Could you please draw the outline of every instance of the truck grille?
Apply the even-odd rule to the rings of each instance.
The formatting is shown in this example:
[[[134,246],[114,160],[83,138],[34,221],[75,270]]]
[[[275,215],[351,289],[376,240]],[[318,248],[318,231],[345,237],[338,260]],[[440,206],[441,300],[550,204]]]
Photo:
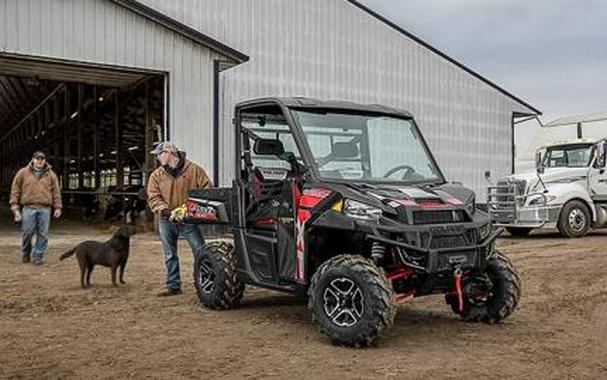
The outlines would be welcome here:
[[[516,197],[525,193],[527,183],[523,180],[512,181],[502,180],[503,181],[498,181],[497,186],[490,188],[489,198],[488,200],[490,204],[494,206],[493,209],[512,209],[516,201],[517,203]],[[517,205],[522,207],[523,200],[519,200]]]
[[[464,215],[463,210],[422,210],[418,211],[413,211],[413,224],[432,224],[455,223],[464,222]]]

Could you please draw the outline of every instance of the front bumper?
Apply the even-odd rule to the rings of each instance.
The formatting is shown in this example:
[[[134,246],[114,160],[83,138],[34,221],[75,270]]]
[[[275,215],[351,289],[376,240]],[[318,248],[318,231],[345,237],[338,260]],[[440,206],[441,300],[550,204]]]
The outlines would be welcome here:
[[[494,252],[494,243],[497,237],[503,232],[503,228],[498,228],[490,234],[481,242],[477,244],[462,246],[434,248],[417,246],[385,237],[378,234],[366,234],[367,239],[386,245],[400,248],[405,251],[404,264],[414,269],[428,274],[447,273],[452,273],[455,268],[484,270],[487,260],[491,258]],[[421,254],[422,259],[419,258]]]
[[[526,182],[515,182],[504,182],[501,185],[488,187],[487,200],[487,205],[489,214],[495,226],[530,228],[540,228],[545,227],[550,228],[555,227],[562,205],[560,204],[547,204],[548,199],[544,191],[529,193],[526,192]],[[533,198],[542,198],[542,203],[532,206],[526,206],[528,200]]]
[[[508,209],[504,209],[489,207],[489,213],[496,226],[534,228],[543,228],[541,227],[551,228],[555,227],[557,222],[562,205],[549,205],[525,207],[515,207]]]

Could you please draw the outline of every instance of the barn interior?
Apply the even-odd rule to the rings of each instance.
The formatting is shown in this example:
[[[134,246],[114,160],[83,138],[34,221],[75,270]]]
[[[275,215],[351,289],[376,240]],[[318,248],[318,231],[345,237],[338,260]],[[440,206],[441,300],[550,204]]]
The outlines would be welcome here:
[[[167,112],[165,75],[161,73],[117,69],[108,67],[0,56],[0,192],[3,205],[7,205],[12,181],[16,172],[30,161],[33,152],[40,150],[45,152],[48,162],[58,176],[62,190],[65,216],[97,223],[150,223],[145,211],[144,189],[148,175],[155,166],[154,158],[149,154],[154,142],[163,139]]]

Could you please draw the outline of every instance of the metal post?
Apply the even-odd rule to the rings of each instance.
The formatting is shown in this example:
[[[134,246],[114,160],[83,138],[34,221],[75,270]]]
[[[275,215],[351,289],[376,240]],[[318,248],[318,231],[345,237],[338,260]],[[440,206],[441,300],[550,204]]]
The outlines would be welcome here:
[[[85,88],[83,84],[79,84],[78,89],[78,94],[77,135],[77,156],[78,178],[78,188],[81,189],[84,187],[83,167],[82,163],[83,159],[82,155],[83,151],[82,147],[83,143],[82,135],[84,126],[83,121],[83,109],[84,95]]]
[[[99,152],[98,119],[98,99],[97,86],[94,86],[93,91],[94,100],[93,107],[93,160],[94,182],[94,188],[97,189],[100,187],[100,181],[99,158]]]
[[[69,137],[68,135],[70,123],[70,118],[69,95],[68,91],[70,87],[66,85],[64,95],[64,114],[63,137],[64,146],[63,169],[63,189],[65,190],[69,188],[69,170],[68,166],[70,149],[69,144]]]
[[[143,145],[145,159],[144,164],[142,176],[142,182],[144,186],[146,186],[148,177],[153,167],[154,162],[152,156],[149,152],[152,147],[154,137],[152,131],[154,127],[152,124],[151,115],[150,84],[148,80],[145,84],[145,103],[144,101],[145,114],[144,147]]]
[[[155,137],[155,127],[154,127],[151,115],[150,81],[148,80],[145,85],[145,103],[144,101],[145,112],[144,147],[143,145],[145,159],[142,171],[142,185],[147,188],[148,181],[148,177],[151,173],[154,163],[154,157],[149,153],[152,147]],[[144,216],[145,229],[155,230],[156,226],[154,219],[154,216],[148,208],[145,209]]]
[[[577,138],[581,138],[583,137],[582,124],[583,123],[579,122],[577,124]]]
[[[119,94],[117,90],[116,90],[114,98],[115,102],[114,126],[115,130],[116,169],[116,187],[119,191],[123,190],[124,186],[124,166],[122,160],[122,132],[123,128],[120,124],[120,111]]]
[[[221,119],[220,114],[219,96],[220,74],[220,61],[216,60],[214,62],[213,93],[213,98],[213,181],[215,186],[219,186],[219,149],[220,121]]]

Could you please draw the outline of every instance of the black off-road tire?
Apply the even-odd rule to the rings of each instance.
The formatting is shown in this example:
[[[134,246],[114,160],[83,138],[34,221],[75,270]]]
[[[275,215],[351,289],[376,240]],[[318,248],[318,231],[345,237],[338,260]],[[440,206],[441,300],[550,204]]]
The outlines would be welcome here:
[[[238,305],[243,297],[244,289],[244,284],[237,279],[236,262],[236,258],[234,252],[234,246],[230,243],[221,241],[205,244],[200,255],[195,259],[194,268],[194,279],[196,291],[199,299],[203,306],[213,309],[227,309]]]
[[[585,236],[590,228],[591,223],[592,223],[590,210],[588,208],[584,203],[578,200],[573,200],[566,203],[561,210],[557,224],[557,227],[561,235],[568,238],[575,238]]]
[[[464,293],[464,305],[462,313],[459,310],[459,303],[457,297],[450,294],[446,295],[446,302],[456,314],[460,315],[463,320],[471,322],[483,322],[489,324],[499,323],[513,313],[519,302],[521,295],[521,282],[519,277],[512,264],[508,258],[500,253],[496,252],[494,258],[487,262],[486,273],[493,286],[491,294],[485,302],[479,304],[474,302]]]
[[[361,256],[355,255],[339,255],[328,260],[321,265],[312,278],[310,287],[308,291],[309,299],[308,307],[311,312],[313,320],[321,332],[328,336],[334,344],[356,347],[365,347],[370,345],[388,328],[392,325],[397,307],[392,302],[394,292],[382,269],[378,268],[373,262]],[[342,307],[338,302],[344,302]]]
[[[534,228],[522,227],[506,227],[506,229],[511,235],[521,237],[529,235],[529,234],[533,229]]]

